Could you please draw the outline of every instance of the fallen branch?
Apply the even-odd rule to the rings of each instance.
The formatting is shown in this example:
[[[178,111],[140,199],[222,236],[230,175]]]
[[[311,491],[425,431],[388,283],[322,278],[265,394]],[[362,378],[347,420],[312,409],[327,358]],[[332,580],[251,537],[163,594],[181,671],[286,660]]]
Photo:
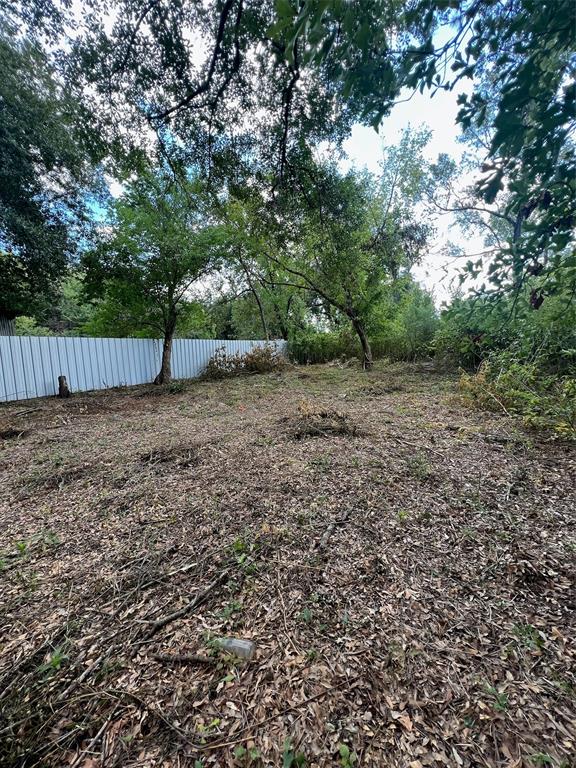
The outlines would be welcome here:
[[[328,526],[320,540],[315,547],[317,550],[321,550],[325,548],[336,527],[344,524],[347,520],[350,514],[350,510],[347,510],[341,518],[333,520]]]
[[[142,639],[133,644],[132,648],[131,657],[135,656],[138,652],[142,645],[146,644],[159,630],[168,624],[186,615],[203,602],[214,588],[224,582],[227,578],[232,568],[228,568],[223,572],[190,602],[181,609],[151,623],[148,631]],[[77,688],[91,673],[101,665],[103,661],[115,651],[125,647],[124,643],[119,642],[109,645],[107,650],[98,657],[83,672],[79,677],[75,679],[57,699],[57,704],[69,697],[71,692]]]
[[[296,711],[321,698],[331,692],[340,688],[345,685],[350,685],[357,681],[361,676],[359,675],[351,679],[345,679],[334,685],[327,688],[315,695],[297,704],[292,705],[279,712],[264,719],[252,725],[248,725],[237,732],[237,736],[250,730],[250,735],[242,738],[224,742],[218,742],[211,744],[191,745],[196,749],[206,751],[230,746],[244,742],[252,739],[255,731],[267,724],[292,712]]]
[[[41,410],[41,408],[39,407],[33,407],[35,408],[25,409],[27,410],[18,411],[9,415],[13,417],[25,415],[33,412]]]
[[[111,721],[118,708],[117,704],[111,711],[109,715],[95,736],[91,740],[85,749],[80,752],[70,766],[70,768],[78,768],[82,763],[84,758],[92,749],[103,736]]]
[[[390,438],[401,444],[402,444],[421,450],[425,450],[444,458],[444,454],[437,450],[423,444],[418,444],[397,436],[387,432],[386,437]]]
[[[191,601],[182,608],[157,620],[152,622],[144,640],[138,642],[137,646],[147,641],[162,628],[176,620],[185,616],[198,606],[203,603],[210,593],[219,585],[227,581],[231,568],[227,568],[222,573]]]

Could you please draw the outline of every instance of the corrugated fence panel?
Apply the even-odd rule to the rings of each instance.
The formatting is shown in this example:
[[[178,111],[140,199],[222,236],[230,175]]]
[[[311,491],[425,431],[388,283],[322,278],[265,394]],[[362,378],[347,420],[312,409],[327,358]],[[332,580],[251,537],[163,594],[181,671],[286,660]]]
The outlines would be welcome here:
[[[136,339],[59,337],[0,336],[0,401],[21,400],[37,397],[56,395],[58,390],[57,376],[65,375],[71,391],[85,391],[152,382],[161,365],[162,341],[155,339]],[[252,340],[212,340],[174,339],[172,353],[172,374],[175,379],[199,377],[216,350],[224,346],[228,354],[245,353],[268,342]],[[286,350],[286,342],[275,340],[274,344],[281,352]]]

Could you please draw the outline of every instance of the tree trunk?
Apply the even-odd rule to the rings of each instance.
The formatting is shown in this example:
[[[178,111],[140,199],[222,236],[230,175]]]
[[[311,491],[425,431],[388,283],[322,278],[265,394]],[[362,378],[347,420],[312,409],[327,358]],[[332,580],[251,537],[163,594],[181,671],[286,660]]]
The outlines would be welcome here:
[[[269,342],[269,332],[267,324],[263,306],[259,296],[257,292],[250,282],[250,286],[257,303],[258,307],[265,340]]]
[[[238,252],[238,258],[243,269],[250,289],[256,300],[260,316],[264,336],[266,341],[269,341],[269,331],[262,303],[258,293],[252,281],[249,268],[241,256],[241,248],[239,245]]]
[[[355,317],[351,319],[354,330],[357,334],[361,344],[363,355],[363,370],[370,370],[373,366],[373,362],[372,353],[369,341],[366,335],[363,325],[360,320]]]
[[[67,384],[66,376],[62,375],[58,375],[58,397],[62,398],[66,398],[70,397],[71,393]]]
[[[163,343],[161,367],[158,374],[154,380],[154,384],[168,384],[171,380],[171,355],[173,338],[176,322],[176,318],[171,318],[166,327]]]

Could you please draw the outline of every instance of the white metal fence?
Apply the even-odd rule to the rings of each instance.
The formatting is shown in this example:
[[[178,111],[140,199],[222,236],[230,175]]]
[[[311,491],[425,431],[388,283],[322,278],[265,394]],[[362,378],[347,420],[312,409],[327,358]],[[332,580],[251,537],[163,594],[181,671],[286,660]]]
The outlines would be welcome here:
[[[65,375],[71,391],[85,391],[152,382],[160,367],[162,342],[157,339],[61,337],[0,336],[0,401],[19,400],[58,394],[58,375]],[[246,353],[256,346],[266,345],[265,341],[175,339],[172,348],[172,374],[175,379],[199,377],[217,348],[225,347],[228,354]],[[285,341],[272,342],[279,351],[285,351]]]

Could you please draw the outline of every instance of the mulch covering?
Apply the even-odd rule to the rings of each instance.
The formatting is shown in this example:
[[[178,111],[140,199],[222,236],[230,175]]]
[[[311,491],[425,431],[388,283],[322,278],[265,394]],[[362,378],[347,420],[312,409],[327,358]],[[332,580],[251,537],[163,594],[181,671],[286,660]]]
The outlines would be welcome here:
[[[142,398],[142,387],[0,407],[0,429],[11,437],[0,442],[1,591],[0,596],[0,765],[93,768],[161,766],[361,766],[413,768],[424,766],[576,766],[575,497],[576,457],[574,447],[528,433],[504,415],[469,410],[459,401],[455,379],[425,367],[388,365],[371,372],[320,366],[228,381],[191,383],[182,392]],[[251,662],[225,655],[217,642],[222,636],[254,640],[257,654]]]

